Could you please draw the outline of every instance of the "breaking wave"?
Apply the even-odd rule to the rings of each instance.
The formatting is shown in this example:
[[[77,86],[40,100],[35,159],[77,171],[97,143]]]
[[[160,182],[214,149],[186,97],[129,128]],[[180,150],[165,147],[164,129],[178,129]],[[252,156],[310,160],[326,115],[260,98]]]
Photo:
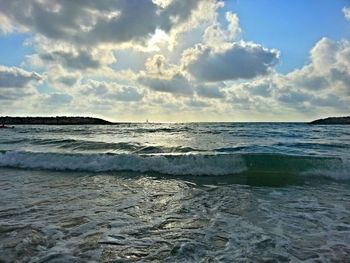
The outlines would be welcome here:
[[[119,171],[152,172],[173,175],[221,175],[244,172],[245,168],[243,160],[238,156],[234,157],[228,155],[224,156],[216,155],[151,155],[123,154],[73,154],[51,153],[18,152],[14,151],[8,151],[0,153],[0,166],[5,167],[9,167],[29,169],[41,169],[65,171],[81,171],[98,172]]]
[[[327,177],[338,180],[350,180],[350,164],[349,160],[336,157],[325,157],[303,156],[259,153],[249,154],[187,154],[167,155],[135,154],[121,154],[101,153],[87,154],[77,153],[73,154],[59,153],[30,152],[16,151],[4,151],[0,153],[0,167],[6,167],[28,169],[38,169],[64,171],[112,172],[124,171],[160,173],[166,175],[211,175],[215,176],[247,173],[252,174],[273,174],[283,176],[286,174],[292,174],[308,176],[320,176]]]

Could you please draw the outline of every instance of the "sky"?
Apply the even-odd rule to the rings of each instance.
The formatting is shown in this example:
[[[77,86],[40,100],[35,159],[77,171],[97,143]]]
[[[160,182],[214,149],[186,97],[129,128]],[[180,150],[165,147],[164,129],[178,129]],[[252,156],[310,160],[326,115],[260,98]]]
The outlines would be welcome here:
[[[216,0],[40,0],[0,0],[0,115],[19,116],[88,116],[99,117],[114,121],[192,122],[199,121],[306,121],[322,117],[350,115],[350,0],[228,0],[224,1]]]

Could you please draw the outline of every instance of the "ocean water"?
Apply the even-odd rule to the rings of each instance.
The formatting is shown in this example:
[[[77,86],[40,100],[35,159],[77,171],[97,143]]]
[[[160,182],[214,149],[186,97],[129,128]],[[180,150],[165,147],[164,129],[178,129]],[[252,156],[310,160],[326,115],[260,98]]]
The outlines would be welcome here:
[[[145,123],[141,124],[121,124],[110,126],[18,126],[14,129],[0,129],[0,262],[350,262],[350,127],[345,125],[310,125],[298,123],[208,123],[162,124]]]

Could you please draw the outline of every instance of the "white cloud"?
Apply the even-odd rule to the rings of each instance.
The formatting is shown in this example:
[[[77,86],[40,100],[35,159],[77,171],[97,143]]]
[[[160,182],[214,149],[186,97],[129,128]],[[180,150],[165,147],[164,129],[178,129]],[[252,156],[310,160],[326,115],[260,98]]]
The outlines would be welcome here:
[[[350,21],[350,7],[344,7],[342,10],[346,19]]]
[[[230,47],[232,41],[236,40],[241,32],[242,31],[239,24],[239,19],[237,14],[230,12],[226,12],[226,19],[228,23],[227,29],[224,29],[221,24],[217,21],[217,17],[205,30],[203,36],[203,44],[211,48],[215,51],[219,52],[224,50]]]
[[[8,67],[0,65],[0,112],[3,114],[7,113],[8,114],[15,112],[17,112],[23,108],[27,108],[27,106],[32,104],[34,100],[38,97],[38,92],[33,84],[38,83],[42,81],[43,77],[37,73],[27,71],[23,69],[15,67]]]
[[[225,46],[226,46],[227,36],[220,26],[221,25],[216,23],[212,25],[208,26],[204,32],[203,37],[204,43],[209,47],[216,50],[217,49],[218,50],[222,49],[223,44]]]
[[[242,31],[239,24],[239,19],[237,15],[231,12],[227,12],[226,15],[226,20],[227,20],[229,24],[228,25],[228,34],[230,37],[232,39],[236,38],[241,32]]]
[[[48,70],[45,74],[50,84],[56,88],[57,88],[58,85],[63,85],[64,87],[63,88],[67,87],[70,89],[81,81],[82,77],[82,75],[78,72],[67,72],[62,66],[58,65],[54,65],[54,66],[48,68]]]
[[[0,33],[6,33],[4,34],[9,33],[15,31],[15,27],[12,24],[9,18],[5,16],[2,14],[0,14]]]
[[[310,91],[315,90],[325,92],[331,92],[339,95],[340,96],[350,96],[350,42],[345,40],[336,42],[326,38],[322,38],[314,47],[311,51],[311,63],[300,69],[286,75],[290,82],[290,84],[304,89]]]
[[[26,86],[32,81],[40,81],[42,78],[38,73],[26,71],[20,68],[15,67],[11,67],[1,66],[0,64],[0,88],[22,88]]]
[[[160,54],[157,54],[152,57],[148,58],[145,64],[145,67],[148,74],[155,75],[161,75],[168,74],[164,71],[167,71],[169,67],[164,56]]]
[[[246,94],[251,100],[255,101],[262,99],[270,103],[265,108],[275,107],[274,111],[286,112],[288,108],[296,112],[307,114],[315,114],[326,113],[331,110],[335,113],[340,112],[348,113],[350,102],[350,42],[344,40],[336,42],[323,37],[321,40],[317,42],[310,52],[310,63],[299,69],[285,75],[277,74],[270,75],[257,80],[239,84],[235,91],[240,90],[241,94]],[[252,105],[253,101],[249,101],[248,104]]]

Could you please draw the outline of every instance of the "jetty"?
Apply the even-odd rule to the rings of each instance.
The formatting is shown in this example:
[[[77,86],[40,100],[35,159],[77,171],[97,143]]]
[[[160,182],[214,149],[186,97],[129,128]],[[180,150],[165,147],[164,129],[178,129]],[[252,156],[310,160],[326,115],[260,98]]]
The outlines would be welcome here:
[[[348,117],[330,117],[323,119],[318,119],[311,122],[308,124],[315,124],[328,125],[345,124],[349,124],[350,126],[350,116],[346,116]]]
[[[109,125],[114,123],[99,118],[85,117],[68,117],[64,116],[48,117],[11,117],[7,116],[5,117],[0,117],[0,124],[7,125]]]

